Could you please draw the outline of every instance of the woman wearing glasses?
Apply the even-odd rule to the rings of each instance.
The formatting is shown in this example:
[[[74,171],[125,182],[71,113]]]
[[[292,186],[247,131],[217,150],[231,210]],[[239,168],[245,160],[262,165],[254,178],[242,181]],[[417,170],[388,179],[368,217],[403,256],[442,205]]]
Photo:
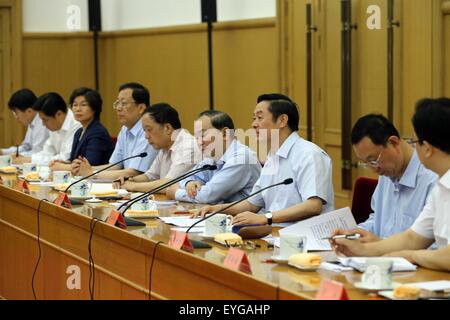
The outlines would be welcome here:
[[[71,170],[71,162],[76,159],[85,158],[93,165],[100,165],[108,163],[110,157],[114,148],[111,138],[107,130],[100,122],[100,116],[102,109],[102,99],[100,95],[97,91],[84,87],[74,90],[70,97],[70,107],[74,115],[75,120],[81,123],[82,127],[75,132],[70,156],[69,163],[56,162],[51,164],[51,170]]]

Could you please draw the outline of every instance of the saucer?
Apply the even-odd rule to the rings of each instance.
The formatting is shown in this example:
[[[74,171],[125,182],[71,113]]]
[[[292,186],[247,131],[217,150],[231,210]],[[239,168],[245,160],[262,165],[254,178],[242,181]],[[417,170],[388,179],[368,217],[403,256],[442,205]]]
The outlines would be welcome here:
[[[319,268],[319,266],[315,267],[306,267],[294,264],[288,262],[288,265],[298,269],[302,271],[317,271]]]
[[[85,200],[86,203],[99,203],[104,202],[100,199],[96,198],[93,198]]]
[[[215,236],[209,235],[203,234],[205,233],[200,233],[199,236],[203,238],[205,240],[214,240]]]
[[[363,289],[362,290],[375,292],[382,291],[386,291],[393,290],[395,287],[393,282],[390,287],[380,288],[374,288],[365,286],[362,282],[356,282],[358,283],[354,283],[354,286],[359,289]]]
[[[271,256],[271,259],[277,263],[280,264],[287,264],[288,262],[288,258],[277,256]]]

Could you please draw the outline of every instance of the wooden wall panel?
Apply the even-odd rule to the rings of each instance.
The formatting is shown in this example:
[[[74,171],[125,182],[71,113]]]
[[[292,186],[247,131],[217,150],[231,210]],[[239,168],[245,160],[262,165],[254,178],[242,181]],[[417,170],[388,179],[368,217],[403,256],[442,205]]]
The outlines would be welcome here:
[[[445,1],[442,8],[444,16],[443,28],[444,32],[444,37],[443,35],[444,43],[444,54],[443,52],[444,60],[444,96],[450,97],[450,1]]]

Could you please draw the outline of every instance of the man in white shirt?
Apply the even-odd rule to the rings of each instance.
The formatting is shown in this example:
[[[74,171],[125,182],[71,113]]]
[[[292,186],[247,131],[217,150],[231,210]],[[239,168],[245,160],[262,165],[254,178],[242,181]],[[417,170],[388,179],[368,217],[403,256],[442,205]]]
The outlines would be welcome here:
[[[45,143],[43,149],[39,152],[34,154],[30,157],[19,157],[15,159],[17,163],[24,163],[31,162],[40,165],[48,165],[52,161],[67,161],[70,157],[74,134],[82,126],[79,122],[75,120],[72,112],[67,106],[63,98],[57,93],[52,92],[43,95],[37,99],[36,103],[33,105],[33,109],[38,112],[43,124],[50,132],[49,137]]]
[[[37,99],[34,93],[28,89],[21,89],[12,95],[8,103],[8,107],[18,122],[28,128],[24,139],[22,143],[18,148],[14,146],[4,149],[0,149],[0,155],[11,155],[14,157],[18,156],[17,154],[24,156],[29,156],[42,150],[45,142],[49,135],[49,131],[44,126],[36,111],[32,109],[33,104],[35,103]]]
[[[185,173],[193,168],[200,158],[200,152],[195,139],[187,130],[181,128],[178,112],[167,103],[158,103],[149,107],[141,118],[142,126],[149,144],[155,149],[159,151],[149,170],[144,174],[134,177],[127,178],[123,176],[120,178],[121,182],[118,187],[131,191],[147,192]],[[164,189],[159,193],[165,193]]]
[[[251,224],[268,224],[301,220],[333,210],[334,198],[332,184],[332,165],[330,157],[316,145],[299,137],[297,133],[299,122],[298,106],[288,97],[280,94],[266,94],[258,97],[252,125],[256,132],[259,141],[266,141],[270,149],[267,160],[261,172],[261,176],[253,188],[253,193],[263,188],[283,181],[291,177],[294,182],[289,185],[281,185],[267,190],[229,209],[225,213],[235,215],[232,223],[236,225]],[[224,208],[227,204],[222,205],[208,206],[199,211],[201,215]],[[256,214],[262,207],[266,214]]]
[[[407,258],[410,262],[426,268],[440,270],[450,271],[450,139],[450,99],[443,98],[439,99],[425,99],[418,102],[415,115],[412,120],[417,139],[413,141],[420,160],[424,166],[438,174],[439,178],[424,208],[410,229],[377,242],[365,243],[343,239],[337,239],[332,242],[333,247],[337,253],[349,256],[380,256],[384,255]],[[426,250],[434,242],[436,242],[437,250]]]

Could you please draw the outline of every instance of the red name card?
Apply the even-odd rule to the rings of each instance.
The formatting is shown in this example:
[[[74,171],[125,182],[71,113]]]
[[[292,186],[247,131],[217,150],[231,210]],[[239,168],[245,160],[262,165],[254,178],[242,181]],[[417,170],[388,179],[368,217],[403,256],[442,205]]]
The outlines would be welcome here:
[[[27,182],[25,180],[21,179],[17,182],[17,183],[15,187],[16,190],[20,191],[29,192],[30,190],[29,191],[29,186]]]
[[[192,244],[189,239],[187,234],[184,232],[177,231],[173,231],[171,235],[171,240],[170,238],[169,246],[176,249],[180,249],[191,253],[195,252]]]
[[[322,280],[321,285],[317,294],[315,298],[317,300],[349,300],[347,292],[343,284],[339,282],[334,281],[325,279],[326,280]]]
[[[70,209],[72,208],[72,206],[67,194],[62,192],[59,192],[59,194],[57,198],[55,199],[54,204]]]
[[[118,226],[118,227],[123,229],[127,229],[127,227],[126,223],[122,214],[116,210],[113,210],[110,214],[106,222],[106,223],[114,226]]]
[[[230,248],[226,257],[224,261],[225,266],[234,270],[241,271],[250,274],[252,274],[248,257],[245,252],[239,249],[234,248]]]

